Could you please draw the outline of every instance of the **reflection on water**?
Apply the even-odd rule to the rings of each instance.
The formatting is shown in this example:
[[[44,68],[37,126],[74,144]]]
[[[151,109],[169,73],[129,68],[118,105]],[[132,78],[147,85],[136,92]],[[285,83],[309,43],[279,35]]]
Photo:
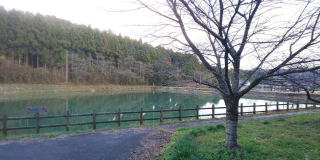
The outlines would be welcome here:
[[[253,112],[253,107],[252,107],[255,102],[256,106],[256,112],[263,111],[265,111],[265,105],[267,102],[267,107],[269,111],[272,110],[276,110],[276,106],[277,100],[267,100],[255,99],[241,98],[239,102],[239,105],[242,103],[244,107],[243,108],[243,112]],[[289,104],[289,109],[296,109],[297,107],[297,102],[285,100],[278,100],[279,108],[279,110],[283,110],[287,109],[287,101]],[[218,103],[216,103],[208,102],[201,107],[202,108],[211,108],[213,104],[216,107],[225,107],[225,103],[224,103],[223,99],[220,99]],[[204,109],[206,110],[200,110],[199,113],[201,115],[205,115],[212,114],[212,110],[208,109]],[[215,114],[222,114],[226,112],[226,109],[224,108],[222,109],[216,109],[214,110]],[[306,104],[299,104],[299,108],[306,108]],[[212,118],[212,116],[202,116],[201,119],[205,119]],[[225,115],[216,115],[215,118],[225,117]],[[239,106],[239,113],[240,113],[240,109],[241,110]],[[310,107],[310,105],[307,106]]]
[[[81,95],[65,98],[27,99],[29,100],[15,100],[0,102],[0,115],[6,113],[10,117],[18,117],[35,116],[35,114],[27,113],[26,107],[46,106],[49,112],[45,113],[40,113],[40,116],[51,115],[66,115],[66,111],[69,110],[70,114],[74,114],[93,113],[94,109],[96,113],[103,112],[117,112],[119,108],[123,111],[140,111],[140,108],[151,111],[154,110],[160,110],[160,106],[164,109],[178,109],[180,105],[183,108],[195,108],[196,105],[202,106],[208,102],[217,103],[221,98],[217,96],[175,93],[159,92],[127,93],[117,93],[113,92],[111,93],[107,93],[95,95]],[[35,126],[35,120],[12,120],[8,121],[8,127],[31,126]],[[46,118],[40,120],[40,125],[61,124],[66,124],[66,118]],[[92,122],[92,116],[87,116],[83,117],[70,117],[70,123],[77,123]],[[97,121],[106,121],[117,120],[117,115],[97,115]],[[66,127],[54,127],[52,128],[42,128],[40,132],[64,131]],[[35,133],[35,129],[28,129],[22,130],[9,131],[10,134]],[[122,120],[129,119],[139,119],[139,113],[134,114],[123,114],[121,117]],[[83,130],[92,128],[92,125],[85,125],[81,126],[71,126],[69,130]],[[160,113],[144,113],[143,118],[156,118],[160,117]],[[163,117],[174,117],[178,116],[178,112],[164,112]],[[113,127],[118,125],[116,123],[112,123],[108,124],[98,124],[97,128]],[[182,115],[195,115],[195,111],[185,111]],[[134,123],[138,124],[138,122],[123,122],[122,126]],[[144,123],[159,123],[159,121],[148,121]],[[0,127],[2,129],[2,124],[1,122]]]
[[[119,108],[123,111],[140,111],[141,107],[144,111],[160,110],[160,106],[164,109],[178,109],[180,105],[183,108],[194,108],[198,105],[203,108],[211,107],[213,103],[217,107],[224,107],[225,105],[220,96],[214,95],[185,94],[181,93],[155,92],[132,93],[113,92],[94,95],[81,95],[65,98],[55,98],[19,100],[4,101],[0,103],[0,116],[5,113],[10,117],[19,117],[34,116],[35,114],[27,113],[26,107],[46,106],[49,112],[45,113],[41,113],[40,116],[51,115],[66,115],[66,111],[69,110],[70,114],[74,114],[93,113],[94,109],[97,113],[102,112],[117,112]],[[35,126],[35,120],[12,120],[8,121],[8,127],[31,126]],[[66,124],[66,118],[47,118],[40,120],[40,125],[62,124]],[[245,106],[250,106],[254,103],[263,105],[266,102],[274,104],[277,102],[273,101],[261,100],[242,99],[239,101]],[[92,122],[92,116],[87,116],[83,117],[70,117],[70,123],[77,123]],[[106,121],[117,120],[117,115],[97,115],[97,121]],[[23,130],[8,131],[8,134],[24,134],[35,133],[35,129],[27,129]],[[132,119],[139,119],[139,113],[133,114],[121,114],[121,120]],[[40,132],[65,131],[65,127],[53,127],[51,128],[42,128]],[[92,129],[92,125],[84,125],[80,126],[71,126],[69,130],[79,130]],[[144,113],[142,118],[159,118],[161,113]],[[163,117],[178,117],[178,112],[170,111],[172,112],[163,112]],[[97,128],[115,127],[118,123],[111,123],[109,124],[97,124]],[[212,114],[212,109],[200,110],[200,115],[208,114]],[[183,111],[181,116],[191,115],[195,115],[195,111]],[[135,122],[122,122],[121,126],[129,125],[133,123],[138,125],[139,121]],[[225,109],[215,109],[215,114],[225,113]],[[153,121],[147,121],[143,123],[159,123],[158,119]],[[244,108],[244,112],[252,111],[252,108]],[[257,108],[257,111],[264,110],[264,106],[260,108]],[[211,118],[211,116],[207,116],[199,118]],[[2,124],[1,122],[0,127],[2,129]],[[284,101],[279,102],[283,103]]]

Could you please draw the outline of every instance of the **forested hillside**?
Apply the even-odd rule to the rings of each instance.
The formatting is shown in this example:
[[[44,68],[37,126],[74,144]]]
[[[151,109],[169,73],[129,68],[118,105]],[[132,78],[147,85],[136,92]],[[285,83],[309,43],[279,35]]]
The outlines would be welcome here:
[[[140,40],[135,40],[125,36],[113,34],[111,30],[105,31],[94,29],[89,26],[74,24],[69,21],[63,20],[53,16],[44,16],[40,14],[33,15],[33,13],[14,10],[7,11],[3,6],[0,6],[0,68],[0,83],[54,83],[56,84],[65,82],[66,68],[68,72],[68,78],[70,83],[93,84],[151,84],[162,85],[170,82],[190,79],[194,75],[194,71],[200,68],[200,65],[195,57],[187,54],[177,53],[162,47],[155,48],[149,44],[144,43]]]

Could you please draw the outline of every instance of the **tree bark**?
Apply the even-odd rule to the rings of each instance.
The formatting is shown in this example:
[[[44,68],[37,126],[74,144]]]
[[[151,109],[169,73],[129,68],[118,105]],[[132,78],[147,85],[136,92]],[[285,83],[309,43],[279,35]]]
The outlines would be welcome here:
[[[25,66],[28,66],[28,51],[26,51],[25,62]]]
[[[238,147],[237,140],[237,129],[238,117],[239,113],[238,112],[238,108],[239,98],[225,97],[224,100],[227,107],[226,112],[226,139],[225,146],[228,148],[233,148]]]
[[[31,55],[31,65],[33,70],[34,66],[34,59],[33,61],[34,58],[32,54]]]
[[[39,55],[37,55],[37,68],[39,68]]]

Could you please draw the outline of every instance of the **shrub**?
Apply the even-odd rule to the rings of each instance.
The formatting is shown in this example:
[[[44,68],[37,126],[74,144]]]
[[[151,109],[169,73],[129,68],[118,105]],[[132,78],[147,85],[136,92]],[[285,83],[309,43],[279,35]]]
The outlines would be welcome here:
[[[168,156],[167,154],[165,159],[173,160],[178,159],[197,159],[201,159],[201,155],[198,153],[197,149],[197,145],[196,140],[193,136],[192,134],[186,134],[184,135],[178,139],[176,143],[172,146],[171,151],[169,155]]]
[[[215,132],[217,129],[217,127],[213,125],[210,125],[206,127],[207,129],[207,131],[211,131]]]
[[[266,125],[271,123],[271,122],[267,120],[263,120],[262,122],[261,120],[261,123]]]
[[[206,133],[206,132],[203,128],[199,128],[196,130],[191,130],[189,134],[190,134],[195,137],[200,136]]]
[[[225,125],[223,124],[220,124],[216,125],[217,129],[223,129],[224,130],[225,129]]]
[[[285,120],[285,118],[281,117],[276,120],[279,122],[284,122]]]

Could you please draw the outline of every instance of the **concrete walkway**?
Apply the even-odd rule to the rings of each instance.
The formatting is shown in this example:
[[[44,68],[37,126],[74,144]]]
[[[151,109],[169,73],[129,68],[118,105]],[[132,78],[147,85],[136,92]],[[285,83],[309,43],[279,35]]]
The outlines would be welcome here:
[[[72,134],[67,134],[54,138],[30,138],[18,140],[6,140],[0,141],[0,159],[3,160],[77,160],[123,160],[131,158],[131,154],[136,148],[141,146],[141,142],[148,134],[153,132],[155,129],[147,128],[131,128],[127,129],[122,129],[93,132]],[[286,113],[267,115],[263,115],[251,117],[240,117],[239,121],[257,120],[278,117],[300,114],[309,114],[320,113],[320,110],[304,111]],[[217,120],[201,121],[182,124],[159,125],[158,127],[169,130],[178,128],[203,125],[225,123],[225,120],[221,119],[222,120]]]
[[[126,160],[130,158],[132,153],[137,147],[141,146],[140,141],[149,133],[154,130],[147,128],[131,128],[127,129],[108,131],[103,131],[86,133],[76,134],[68,134],[60,136],[56,138],[29,138],[26,140],[10,140],[0,141],[0,159],[3,160],[110,160]]]

